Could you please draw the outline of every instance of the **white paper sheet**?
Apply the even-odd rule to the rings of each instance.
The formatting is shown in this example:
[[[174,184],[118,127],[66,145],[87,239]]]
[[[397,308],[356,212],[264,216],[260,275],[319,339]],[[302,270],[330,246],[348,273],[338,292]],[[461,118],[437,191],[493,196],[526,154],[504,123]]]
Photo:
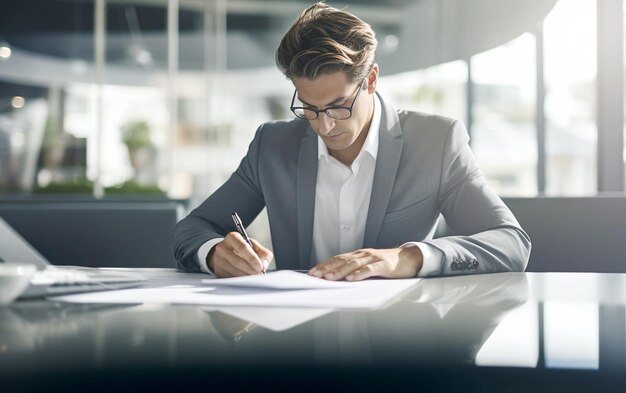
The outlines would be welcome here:
[[[299,289],[314,289],[345,288],[350,287],[351,283],[346,281],[331,281],[319,278],[303,273],[286,270],[281,270],[263,274],[253,275],[229,278],[217,279],[212,278],[203,280],[204,283],[219,286],[228,286],[257,288],[280,289],[288,290]]]
[[[289,274],[282,274],[277,276],[289,277],[283,286],[309,285],[317,280],[322,281],[315,284],[323,287],[310,289],[277,289],[273,287],[275,274],[257,275],[246,287],[220,284],[224,279],[197,280],[191,285],[188,280],[184,285],[170,285],[159,287],[148,287],[62,296],[50,298],[54,300],[81,303],[146,303],[191,304],[214,306],[249,306],[348,309],[368,309],[380,307],[417,283],[420,279],[389,279],[369,280],[358,282],[329,282],[295,272],[284,272]],[[268,288],[268,283],[272,283]]]

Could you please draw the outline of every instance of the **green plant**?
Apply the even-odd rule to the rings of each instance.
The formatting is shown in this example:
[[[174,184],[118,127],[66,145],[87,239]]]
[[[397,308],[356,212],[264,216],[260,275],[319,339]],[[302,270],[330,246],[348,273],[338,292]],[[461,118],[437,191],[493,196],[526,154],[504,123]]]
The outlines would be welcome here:
[[[114,194],[148,194],[153,195],[166,196],[166,193],[162,190],[156,185],[148,184],[140,184],[134,181],[130,180],[118,185],[110,187],[105,188],[105,193],[109,195]]]
[[[84,178],[79,178],[77,179],[73,179],[66,182],[53,182],[45,186],[36,186],[33,193],[40,194],[91,194],[93,191],[93,182]]]
[[[150,128],[147,122],[142,120],[134,120],[136,121],[131,121],[125,124],[121,127],[123,141],[131,151],[151,146],[150,133]]]
[[[53,182],[43,187],[37,186],[34,191],[37,194],[62,194],[66,195],[73,194],[92,194],[94,185],[93,182],[84,178],[79,178],[64,182]],[[106,187],[104,190],[106,195],[122,195],[126,194],[133,195],[142,195],[161,196],[166,197],[166,193],[156,185],[149,184],[143,185],[131,180],[114,186]]]

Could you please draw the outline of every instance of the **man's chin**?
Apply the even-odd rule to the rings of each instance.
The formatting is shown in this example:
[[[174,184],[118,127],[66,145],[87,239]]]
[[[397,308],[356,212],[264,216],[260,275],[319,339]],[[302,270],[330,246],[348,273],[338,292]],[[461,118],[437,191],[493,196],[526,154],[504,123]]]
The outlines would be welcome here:
[[[346,148],[350,145],[349,141],[346,141],[345,136],[343,133],[330,138],[326,137],[322,138],[325,144],[329,150],[341,150]]]
[[[340,151],[345,149],[349,147],[351,145],[344,142],[340,143],[338,142],[336,143],[325,143],[329,151]]]

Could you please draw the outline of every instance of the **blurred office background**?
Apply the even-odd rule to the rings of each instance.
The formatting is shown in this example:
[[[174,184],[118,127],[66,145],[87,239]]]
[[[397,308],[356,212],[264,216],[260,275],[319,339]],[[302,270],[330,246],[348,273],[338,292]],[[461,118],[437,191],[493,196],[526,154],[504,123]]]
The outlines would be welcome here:
[[[280,39],[302,9],[312,2],[271,0],[21,0],[0,4],[0,198],[33,198],[66,196],[187,199],[193,207],[213,191],[234,171],[260,122],[293,117],[288,108],[294,86],[276,70],[273,56]],[[357,1],[328,1],[332,6],[345,7],[373,25],[380,43],[377,60],[381,67],[380,92],[398,107],[435,113],[465,120],[471,136],[471,145],[487,179],[501,196],[590,196],[609,191],[624,191],[624,14],[622,0],[361,0]]]
[[[96,266],[155,263],[162,254],[162,266],[174,266],[167,247],[139,257],[130,251],[153,249],[156,242],[166,244],[169,231],[159,238],[150,235],[144,243],[124,235],[128,245],[111,234],[149,232],[156,223],[127,213],[139,205],[86,214],[49,201],[110,200],[185,200],[188,209],[198,204],[232,174],[260,122],[293,117],[288,108],[294,86],[275,69],[273,54],[283,34],[300,12],[312,2],[271,0],[7,0],[0,2],[0,202],[5,202],[4,218],[34,237],[28,239],[53,262],[76,264],[89,260]],[[360,0],[356,1],[327,1],[332,5],[346,8],[374,25],[380,44],[377,59],[381,67],[380,91],[398,107],[435,113],[462,119],[468,126],[473,150],[488,181],[502,197],[590,197],[624,191],[624,0]],[[582,368],[598,368],[598,318],[605,310],[593,303],[578,309],[559,302],[540,306],[552,310],[549,319],[531,303],[505,321],[478,355],[477,364],[494,364],[493,349],[513,335],[535,342],[539,326],[545,325],[546,350],[556,354],[554,366],[569,367],[558,355],[571,350]],[[623,209],[609,203],[602,215],[588,214],[602,224],[569,225],[589,200],[559,210],[549,203],[533,216],[534,207],[522,206],[533,220],[523,224],[547,236],[535,236],[533,253],[540,255],[559,231],[567,233],[557,245],[559,255],[576,244],[607,255],[605,245],[594,247],[600,237],[620,248]],[[578,258],[597,271],[625,270],[622,257],[604,257],[607,265],[598,267],[594,258],[558,257],[544,251],[544,261],[556,260],[566,272]],[[531,366],[537,364],[537,347],[529,344],[519,351]],[[254,235],[269,246],[267,228],[261,216]],[[112,215],[120,219],[103,228],[101,237],[92,227]],[[30,214],[23,204],[31,200],[46,206]],[[145,222],[149,229],[123,224]],[[70,241],[56,242],[58,231]],[[582,236],[572,238],[567,232],[578,230]]]

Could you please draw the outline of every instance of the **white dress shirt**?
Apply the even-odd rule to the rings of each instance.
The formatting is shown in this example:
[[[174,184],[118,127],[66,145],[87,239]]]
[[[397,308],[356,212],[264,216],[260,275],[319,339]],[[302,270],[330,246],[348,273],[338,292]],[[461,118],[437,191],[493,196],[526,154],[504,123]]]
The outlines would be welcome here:
[[[351,165],[346,166],[330,155],[322,139],[318,135],[318,163],[313,234],[313,248],[311,256],[311,267],[336,255],[353,251],[363,247],[363,241],[372,188],[379,143],[379,134],[382,110],[380,100],[374,94],[374,111],[367,137],[361,150]],[[422,277],[440,273],[443,256],[440,250],[420,242],[403,243],[402,247],[413,246],[419,247],[424,257],[423,266],[418,275]]]
[[[372,187],[379,142],[379,132],[382,112],[380,100],[374,94],[374,111],[369,131],[363,146],[357,157],[350,166],[346,166],[330,155],[322,139],[318,136],[318,162],[313,233],[313,246],[310,263],[311,267],[334,256],[362,248],[364,234]],[[402,247],[415,246],[419,247],[424,257],[423,265],[417,276],[422,277],[440,273],[444,254],[439,250],[422,242],[410,242],[402,245]],[[213,274],[206,264],[206,258],[213,246],[224,239],[218,238],[204,243],[199,249],[197,254],[202,272]]]
[[[379,142],[378,140],[381,117],[380,103],[375,95],[374,102],[374,111],[368,134],[361,150],[350,166],[345,165],[330,155],[327,146],[318,135],[318,163],[315,202],[312,251],[311,256],[311,267],[336,255],[356,250],[362,247],[371,193]]]

